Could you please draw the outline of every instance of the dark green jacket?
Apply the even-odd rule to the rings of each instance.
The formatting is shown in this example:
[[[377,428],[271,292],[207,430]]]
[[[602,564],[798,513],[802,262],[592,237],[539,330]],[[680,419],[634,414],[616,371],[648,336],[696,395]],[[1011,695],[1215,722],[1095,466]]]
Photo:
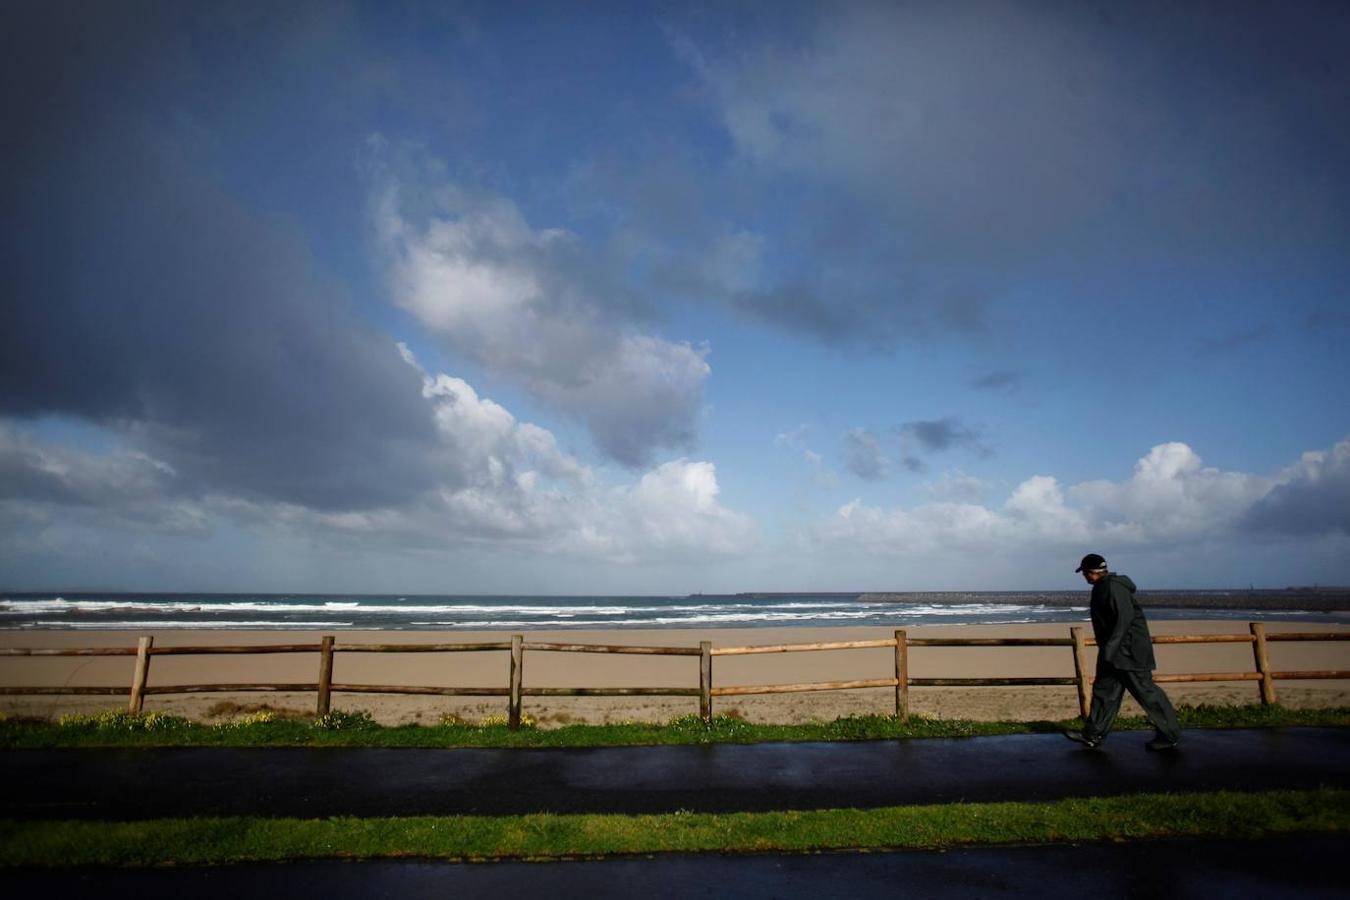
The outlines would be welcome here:
[[[1092,587],[1090,609],[1095,638],[1098,645],[1098,658],[1119,669],[1134,670],[1153,670],[1156,665],[1148,626],[1143,612],[1135,599],[1136,586],[1128,576],[1110,573]]]

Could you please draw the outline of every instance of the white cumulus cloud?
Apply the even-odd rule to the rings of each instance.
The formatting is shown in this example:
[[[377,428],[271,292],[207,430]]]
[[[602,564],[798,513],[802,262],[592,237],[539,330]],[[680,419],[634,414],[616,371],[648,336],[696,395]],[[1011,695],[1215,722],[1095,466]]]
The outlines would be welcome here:
[[[470,548],[581,561],[649,563],[690,562],[751,552],[759,542],[754,520],[721,504],[715,465],[711,462],[681,458],[655,465],[627,482],[615,483],[562,450],[550,430],[522,420],[457,376],[426,371],[405,345],[397,351],[421,378],[421,392],[440,442],[430,467],[436,482],[410,499],[385,505],[338,508],[262,498],[221,486],[190,493],[170,465],[118,444],[100,452],[78,450],[28,434],[0,420],[0,524],[24,541],[10,541],[0,558],[84,558],[93,533],[104,534],[116,543],[135,542],[138,535],[205,537],[227,524],[268,541],[279,538],[360,558],[372,553],[416,554],[431,561]]]
[[[846,504],[817,524],[815,536],[832,545],[850,545],[881,555],[909,556],[975,549],[990,553],[1053,550],[1075,547],[1181,547],[1244,535],[1254,530],[1282,535],[1350,533],[1350,439],[1325,452],[1306,453],[1299,462],[1271,477],[1207,467],[1191,447],[1179,441],[1157,445],[1138,461],[1130,478],[1122,481],[1092,480],[1064,488],[1052,475],[1034,475],[1019,483],[998,506],[958,501],[967,484],[964,477],[929,487],[935,502],[888,509],[866,505],[860,498]]]
[[[637,332],[622,325],[623,293],[600,273],[576,235],[560,229],[533,229],[518,208],[505,198],[471,194],[448,185],[411,186],[384,168],[373,212],[375,229],[395,302],[419,319],[459,355],[517,383],[541,401],[585,424],[598,447],[614,460],[635,469],[648,463],[659,448],[686,448],[692,444],[704,381],[710,373],[706,349]],[[418,220],[404,206],[433,197],[433,208]]]
[[[423,377],[422,395],[430,405],[443,442],[443,482],[413,503],[381,510],[332,513],[295,506],[251,506],[236,500],[229,503],[231,514],[300,531],[314,530],[335,541],[356,540],[429,552],[466,545],[507,548],[577,559],[654,562],[743,553],[757,545],[754,521],[721,505],[715,467],[711,462],[676,459],[651,468],[630,484],[606,484],[598,472],[560,450],[552,432],[532,423],[518,421],[509,410],[479,393],[464,379],[424,370],[406,345],[399,352]]]
[[[1272,479],[1240,472],[1227,472],[1204,466],[1200,457],[1186,444],[1175,442],[1158,445],[1136,463],[1132,477],[1127,482],[1091,481],[1073,487],[1072,496],[1094,527],[1094,533],[1104,539],[1141,542],[1223,533],[1232,529],[1258,499],[1272,488]]]

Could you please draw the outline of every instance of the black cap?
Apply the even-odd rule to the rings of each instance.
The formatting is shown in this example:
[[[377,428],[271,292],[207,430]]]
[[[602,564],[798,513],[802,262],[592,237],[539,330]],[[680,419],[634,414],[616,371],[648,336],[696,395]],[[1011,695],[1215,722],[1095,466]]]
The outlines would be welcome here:
[[[1107,568],[1106,560],[1102,556],[1092,553],[1083,557],[1079,566],[1074,572],[1094,571]]]

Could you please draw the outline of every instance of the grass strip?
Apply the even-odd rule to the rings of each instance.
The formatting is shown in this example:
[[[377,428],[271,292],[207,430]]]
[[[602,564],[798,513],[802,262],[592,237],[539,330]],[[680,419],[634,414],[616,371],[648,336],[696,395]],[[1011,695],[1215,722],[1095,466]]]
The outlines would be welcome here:
[[[219,746],[226,747],[306,746],[379,747],[576,747],[815,741],[839,741],[934,737],[943,738],[1055,732],[1078,721],[992,722],[912,716],[907,720],[881,715],[844,717],[828,723],[765,724],[719,715],[709,724],[690,714],[664,723],[627,723],[604,725],[569,725],[557,728],[526,727],[512,733],[502,721],[475,724],[449,719],[437,725],[382,726],[364,712],[335,712],[318,719],[285,718],[263,713],[221,723],[201,723],[162,713],[131,714],[113,710],[98,715],[65,717],[62,721],[0,719],[0,749],[45,749],[63,747]],[[1350,708],[1294,709],[1254,704],[1241,706],[1200,705],[1179,707],[1178,714],[1185,728],[1235,728],[1303,726],[1350,727]],[[1151,728],[1142,715],[1118,719],[1117,729]]]
[[[709,814],[681,812],[658,815],[555,815],[297,819],[235,818],[166,819],[141,822],[0,821],[0,865],[41,867],[205,865],[310,859],[433,858],[452,860],[549,859],[677,852],[805,852],[853,849],[941,848],[958,846],[1196,837],[1255,838],[1298,832],[1344,831],[1350,824],[1350,790],[1320,789],[1308,791],[1228,792],[1067,799],[1043,803],[961,804],[757,813]]]

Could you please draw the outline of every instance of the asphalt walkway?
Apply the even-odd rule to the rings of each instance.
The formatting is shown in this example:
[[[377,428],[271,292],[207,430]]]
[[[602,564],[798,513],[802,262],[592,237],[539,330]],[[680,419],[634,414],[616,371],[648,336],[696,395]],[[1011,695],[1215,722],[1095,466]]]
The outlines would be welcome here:
[[[566,898],[642,897],[651,900],[663,898],[803,898],[820,899],[900,896],[938,898],[1034,897],[1038,900],[1148,900],[1206,900],[1346,898],[1348,894],[1340,862],[1350,848],[1350,836],[1319,834],[1266,839],[1259,842],[1196,840],[869,853],[729,855],[709,854],[540,863],[516,862],[461,864],[428,861],[310,862],[194,868],[5,871],[6,894],[13,898],[182,896],[197,899],[301,895],[319,897],[406,900],[423,897]]]
[[[885,806],[905,804],[1049,799],[1155,791],[1255,790],[1350,785],[1350,730],[1289,728],[1246,730],[1190,730],[1177,752],[1149,753],[1143,747],[1151,732],[1116,732],[1102,750],[1090,751],[1055,734],[855,742],[531,750],[457,749],[220,748],[9,751],[0,753],[0,817],[128,820],[165,817],[250,815],[303,817],[602,812],[739,811]]]

